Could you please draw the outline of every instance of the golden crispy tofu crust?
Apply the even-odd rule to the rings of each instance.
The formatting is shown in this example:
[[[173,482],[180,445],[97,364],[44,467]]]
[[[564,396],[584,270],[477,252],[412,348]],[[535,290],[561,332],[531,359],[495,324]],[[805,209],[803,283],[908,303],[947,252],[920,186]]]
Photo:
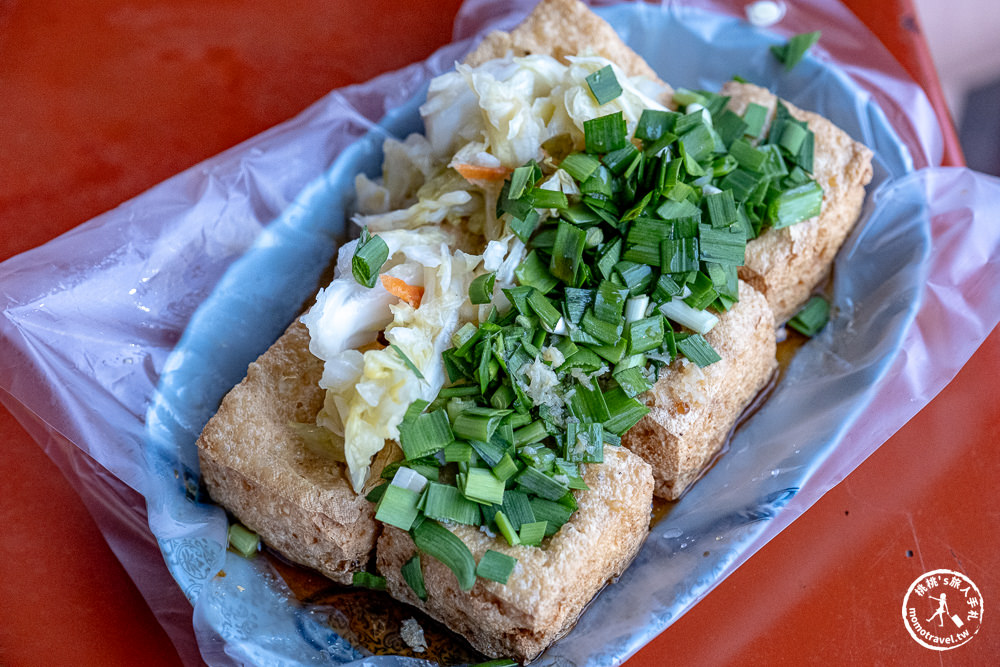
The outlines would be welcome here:
[[[417,551],[408,533],[388,526],[378,540],[377,565],[391,595],[419,608],[468,639],[473,646],[488,656],[531,660],[573,626],[586,604],[606,583],[622,573],[638,551],[649,529],[653,482],[649,465],[624,448],[605,448],[605,463],[587,465],[583,477],[589,489],[574,492],[579,508],[565,526],[540,547],[509,546],[502,537],[491,537],[474,526],[454,525],[447,527],[466,543],[478,563],[488,548],[519,559],[506,585],[479,579],[470,591],[462,591],[453,572],[433,557],[421,556],[421,563],[428,599],[421,602],[403,579],[400,569]]]
[[[265,353],[249,366],[246,378],[226,395],[219,409],[205,427],[198,441],[202,477],[212,498],[235,514],[244,525],[259,534],[265,542],[293,561],[314,568],[336,582],[351,583],[353,572],[365,568],[378,533],[372,504],[354,492],[345,471],[345,465],[309,451],[290,426],[290,422],[314,423],[326,393],[317,385],[322,374],[322,362],[308,351],[309,335],[305,326],[296,321]]]
[[[739,416],[766,384],[777,367],[775,333],[773,316],[764,296],[740,280],[739,287],[739,302],[719,317],[719,323],[706,335],[706,339],[723,359],[703,368],[681,357],[661,371],[658,381],[643,397],[651,411],[623,437],[622,443],[651,464],[656,484],[654,493],[658,497],[674,500],[698,477],[723,446]]]
[[[567,56],[577,55],[589,50],[619,65],[624,71],[633,76],[642,76],[659,81],[655,71],[637,54],[625,44],[610,25],[577,0],[542,0],[524,21],[509,33],[496,31],[487,35],[474,51],[466,57],[465,63],[474,67],[492,59],[503,57],[509,53],[515,56],[538,54],[550,55],[565,63]]]

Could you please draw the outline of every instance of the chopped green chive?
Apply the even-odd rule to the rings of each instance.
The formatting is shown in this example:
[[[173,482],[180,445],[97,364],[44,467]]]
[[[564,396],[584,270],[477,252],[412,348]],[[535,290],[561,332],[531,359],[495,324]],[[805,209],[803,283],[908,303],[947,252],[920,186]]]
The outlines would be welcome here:
[[[373,590],[386,591],[386,578],[366,572],[354,572],[352,576],[352,585]]]
[[[696,271],[699,265],[699,247],[697,238],[682,238],[678,239],[667,239],[660,242],[660,267],[663,272],[672,274]]]
[[[722,191],[706,195],[705,200],[711,225],[714,228],[729,227],[735,223],[738,217],[735,202],[731,191]]]
[[[628,296],[628,290],[620,287],[609,281],[604,280],[598,286],[593,309],[595,316],[606,322],[618,324],[621,320],[625,302]]]
[[[788,323],[789,326],[806,336],[811,337],[816,335],[828,323],[830,310],[829,302],[821,296],[813,295]]]
[[[778,229],[810,219],[820,214],[822,206],[823,190],[814,180],[805,184],[795,187],[780,193],[768,206],[768,216],[774,228]]]
[[[627,337],[629,345],[629,354],[635,354],[648,351],[657,348],[662,344],[664,334],[663,319],[658,313],[654,315],[634,321],[628,324]]]
[[[493,475],[501,481],[505,481],[515,475],[519,470],[518,466],[511,457],[509,453],[505,453],[503,457],[492,468]]]
[[[388,246],[379,236],[370,234],[367,227],[363,227],[352,259],[352,272],[355,279],[359,284],[370,288],[374,287],[381,269],[388,257]]]
[[[754,103],[749,103],[744,111],[743,119],[747,126],[746,135],[755,138],[759,137],[767,118],[767,108],[761,105]]]
[[[419,379],[423,380],[425,378],[417,367],[402,350],[395,344],[390,344],[390,346],[397,354],[404,363]]]
[[[492,302],[495,280],[495,273],[485,273],[475,278],[470,285],[469,292],[470,301],[474,304],[486,304]]]
[[[801,60],[809,49],[818,41],[821,35],[821,31],[815,31],[796,35],[790,38],[786,44],[772,46],[771,51],[778,60],[784,63],[786,72],[792,70]]]
[[[471,589],[475,583],[476,576],[475,572],[476,564],[474,558],[465,543],[459,538],[436,521],[428,519],[416,526],[411,532],[415,544],[420,552],[427,554],[437,559],[449,568],[455,574],[461,589],[466,591]]]
[[[536,180],[541,177],[541,172],[536,162],[532,161],[525,165],[517,168],[515,168],[511,176],[508,197],[513,200],[517,200],[524,196],[529,186],[533,185]]]
[[[522,524],[519,533],[519,540],[523,545],[532,546],[536,546],[540,545],[545,536],[546,530],[548,525],[546,521],[535,521]]]
[[[471,525],[479,524],[480,513],[477,503],[466,498],[456,486],[430,482],[427,486],[423,512],[426,517],[439,520]]]
[[[497,582],[502,584],[506,584],[517,563],[517,559],[511,556],[492,550],[487,550],[484,554],[479,563],[476,570],[477,576]]]
[[[563,192],[541,188],[534,188],[531,193],[532,205],[537,208],[544,209],[565,209],[569,206],[567,197]]]
[[[550,331],[554,330],[562,317],[558,309],[556,309],[551,300],[539,291],[533,291],[528,297],[527,301],[529,306],[534,312],[543,326]]]
[[[532,250],[525,259],[515,270],[515,276],[521,286],[533,287],[543,294],[548,293],[558,285],[558,279],[553,276],[537,251]]]
[[[366,496],[366,499],[370,502],[377,504],[380,500],[386,489],[390,485],[387,483],[382,483],[371,489]]]
[[[239,523],[234,523],[229,526],[228,533],[228,545],[245,558],[249,558],[255,555],[259,551],[260,540],[258,535]]]
[[[428,597],[422,572],[419,554],[415,555],[402,566],[400,571],[405,581],[417,597],[422,601],[426,601]]]
[[[645,142],[655,142],[665,135],[671,133],[675,126],[677,119],[682,115],[676,112],[648,109],[644,109],[641,114],[635,133],[636,138],[640,139]]]
[[[586,231],[570,223],[559,221],[549,269],[552,275],[566,283],[573,284],[576,278],[578,266],[582,258],[586,242],[587,235]]]
[[[455,439],[445,410],[436,410],[429,413],[422,414],[410,420],[405,419],[399,426],[400,436],[400,444],[407,459],[412,460],[435,453],[450,444]]]
[[[563,525],[569,521],[573,510],[559,503],[538,497],[532,497],[529,502],[532,511],[537,521],[546,521],[546,536],[554,535]]]
[[[604,430],[602,423],[572,423],[568,426],[563,455],[565,459],[572,462],[599,463],[603,461]]]
[[[622,93],[622,88],[617,79],[611,66],[607,65],[586,77],[586,81],[591,92],[599,105],[603,105],[619,97]]]
[[[492,438],[501,420],[510,411],[481,408],[468,408],[457,415],[452,421],[451,425],[455,436],[464,440],[475,440],[487,442]]]
[[[637,367],[631,367],[620,371],[616,370],[613,374],[614,379],[616,380],[623,391],[630,397],[636,396],[652,388],[652,384],[647,380],[641,368]]]
[[[378,503],[375,517],[377,520],[404,530],[409,530],[417,517],[420,494],[409,489],[389,484]]]
[[[503,511],[497,511],[494,516],[494,520],[500,532],[511,546],[515,546],[520,543],[518,534],[515,528],[509,519]]]
[[[704,337],[699,334],[694,334],[678,341],[677,346],[679,351],[691,361],[700,367],[704,367],[721,360],[721,356],[714,350]]]
[[[601,165],[600,160],[592,155],[584,153],[575,153],[569,155],[561,162],[559,166],[573,177],[577,181],[582,183],[588,180]]]
[[[607,392],[604,397],[610,417],[603,424],[604,429],[616,435],[622,435],[636,424],[651,410],[636,399],[627,395],[621,388],[616,388]]]
[[[465,478],[465,484],[462,490],[467,499],[484,504],[502,504],[504,492],[504,481],[500,479],[489,469],[477,468],[470,468]]]
[[[515,431],[514,436],[514,445],[518,447],[529,444],[540,442],[549,435],[543,420],[537,420]]]
[[[736,226],[724,227],[717,227],[710,225],[699,225],[699,259],[704,262],[714,262],[739,266],[744,265],[746,240],[743,230]]]
[[[624,147],[627,142],[627,128],[622,111],[584,121],[585,144],[587,152],[593,154],[599,154],[608,153]]]
[[[597,317],[592,309],[588,309],[585,313],[581,321],[581,326],[584,332],[599,341],[609,345],[615,345],[620,340],[623,324],[620,320],[615,323]]]
[[[474,449],[468,443],[456,441],[444,447],[443,451],[446,463],[467,463],[471,462]]]
[[[526,490],[536,495],[541,498],[551,500],[557,500],[567,493],[569,489],[566,484],[560,482],[533,467],[528,466],[517,475],[516,480],[522,490]]]

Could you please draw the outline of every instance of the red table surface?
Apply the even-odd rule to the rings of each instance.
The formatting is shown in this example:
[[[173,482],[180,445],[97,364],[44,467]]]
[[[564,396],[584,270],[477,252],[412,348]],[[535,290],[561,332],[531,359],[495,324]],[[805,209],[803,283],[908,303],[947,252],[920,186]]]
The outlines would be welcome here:
[[[331,89],[422,59],[448,40],[458,0],[353,3],[306,0],[225,0],[39,0],[0,3],[0,260],[39,245],[174,174],[289,117]],[[995,331],[955,380],[928,406],[844,481],[631,660],[627,665],[848,663],[859,664],[990,664],[1000,655],[999,615],[989,613],[979,634],[967,645],[941,654],[915,644],[900,621],[901,600],[909,584],[924,571],[940,568],[964,571],[980,586],[987,608],[1000,604],[1000,513],[990,495],[1000,477],[1000,403],[994,398],[1000,371],[1000,332]],[[0,410],[0,480],[0,665],[178,665],[175,650],[62,474],[5,410]],[[848,2],[929,93],[943,119],[948,164],[962,162],[931,63],[908,0],[877,3]]]

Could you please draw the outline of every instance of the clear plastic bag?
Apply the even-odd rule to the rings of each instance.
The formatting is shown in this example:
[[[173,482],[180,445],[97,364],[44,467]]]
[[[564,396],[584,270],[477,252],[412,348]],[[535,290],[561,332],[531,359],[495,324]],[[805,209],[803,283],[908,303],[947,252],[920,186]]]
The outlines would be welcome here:
[[[455,42],[420,64],[329,94],[296,118],[199,165],[46,245],[0,264],[4,318],[0,319],[0,397],[76,485],[109,542],[188,661],[200,654],[209,664],[340,664],[362,656],[328,628],[321,610],[299,608],[260,559],[250,562],[225,551],[225,516],[219,508],[193,502],[198,472],[194,439],[224,393],[301,309],[344,231],[352,173],[377,170],[382,136],[419,130],[416,108],[427,80],[461,58],[488,27],[512,27],[533,3],[469,0],[456,22]],[[781,37],[742,22],[742,2],[612,5],[598,10],[672,85],[713,89],[738,72],[797,104],[824,114],[876,152],[875,177],[861,223],[837,258],[834,294],[837,315],[827,329],[799,352],[773,396],[737,433],[724,457],[656,526],[634,565],[592,604],[570,637],[549,649],[541,664],[609,664],[619,662],[655,636],[858,465],[948,383],[1000,319],[1000,226],[1000,181],[963,169],[927,168],[939,162],[942,145],[936,119],[925,97],[848,11],[832,1],[794,2],[778,29],[787,34],[823,27],[824,39],[796,69],[786,75],[765,48]],[[403,658],[368,658],[370,664],[418,664]]]

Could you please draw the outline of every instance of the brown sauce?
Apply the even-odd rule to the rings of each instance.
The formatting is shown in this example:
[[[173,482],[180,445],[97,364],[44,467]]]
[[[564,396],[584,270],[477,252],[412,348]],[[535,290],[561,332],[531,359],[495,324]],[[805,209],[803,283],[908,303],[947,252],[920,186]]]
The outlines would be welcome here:
[[[291,563],[269,549],[265,553],[274,570],[280,575],[298,601],[327,614],[331,628],[360,651],[375,655],[391,654],[432,660],[443,666],[481,662],[488,659],[471,647],[465,639],[415,608],[397,601],[384,592],[338,584],[311,569]],[[427,649],[418,654],[401,638],[402,621],[415,617],[423,630]]]

